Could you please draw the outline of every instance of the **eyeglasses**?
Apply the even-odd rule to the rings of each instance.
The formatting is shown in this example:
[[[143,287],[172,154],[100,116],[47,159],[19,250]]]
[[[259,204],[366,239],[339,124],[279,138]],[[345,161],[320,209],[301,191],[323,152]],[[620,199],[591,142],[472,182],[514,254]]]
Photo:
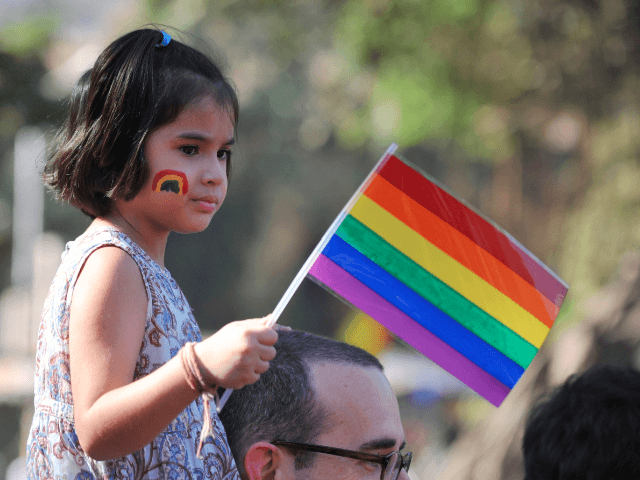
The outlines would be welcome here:
[[[275,441],[270,442],[274,445],[298,450],[302,450],[327,454],[355,459],[382,465],[380,480],[397,480],[403,468],[407,472],[408,472],[412,457],[411,451],[403,455],[400,451],[395,451],[383,456],[379,455],[331,447],[318,445],[280,441]]]

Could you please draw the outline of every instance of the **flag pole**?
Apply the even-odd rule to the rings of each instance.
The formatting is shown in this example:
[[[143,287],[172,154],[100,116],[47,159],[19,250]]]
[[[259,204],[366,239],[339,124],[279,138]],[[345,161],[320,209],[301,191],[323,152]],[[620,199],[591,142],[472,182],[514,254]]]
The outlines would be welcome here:
[[[395,153],[398,144],[392,143],[378,162],[338,215],[292,281],[272,313],[271,318],[267,326],[273,327],[307,274],[331,238],[360,196],[362,192],[370,182],[373,176],[387,159]],[[234,389],[226,389],[217,406],[217,413],[221,411]]]

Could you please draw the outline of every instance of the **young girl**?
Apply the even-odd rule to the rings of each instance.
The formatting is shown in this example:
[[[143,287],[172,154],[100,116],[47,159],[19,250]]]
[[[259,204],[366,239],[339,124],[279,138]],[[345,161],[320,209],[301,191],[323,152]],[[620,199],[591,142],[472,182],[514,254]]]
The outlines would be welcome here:
[[[170,231],[186,233],[204,231],[225,198],[231,165],[231,153],[238,116],[238,104],[234,90],[208,57],[154,29],[143,29],[124,35],[106,48],[72,94],[69,117],[58,136],[58,145],[47,166],[45,180],[63,198],[94,218],[87,231],[67,246],[46,302],[39,333],[36,365],[35,412],[27,447],[29,477],[35,479],[190,478],[239,479],[221,423],[207,403],[218,387],[238,389],[257,380],[275,356],[276,331],[266,326],[267,318],[232,322],[204,342],[186,299],[164,265],[165,248]]]

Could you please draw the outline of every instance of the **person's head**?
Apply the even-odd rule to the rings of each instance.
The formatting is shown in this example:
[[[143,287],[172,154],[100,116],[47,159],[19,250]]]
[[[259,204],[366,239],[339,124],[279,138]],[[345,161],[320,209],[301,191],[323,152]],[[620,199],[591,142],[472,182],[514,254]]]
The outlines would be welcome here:
[[[218,117],[225,116],[234,136],[239,114],[238,100],[233,88],[216,64],[206,55],[174,38],[166,45],[162,45],[163,35],[161,31],[148,28],[131,32],[113,41],[99,56],[92,69],[81,78],[71,97],[69,117],[59,132],[45,171],[45,182],[57,193],[58,197],[73,204],[92,217],[105,216],[110,213],[115,201],[131,201],[147,184],[152,183],[157,172],[150,169],[147,144],[154,134],[204,103],[207,107],[216,106]],[[183,172],[166,178],[166,186],[158,185],[156,189],[183,195],[188,180]],[[231,160],[225,157],[225,189],[231,169]],[[191,137],[202,137],[209,132],[198,132]]]
[[[282,480],[321,479],[380,479],[381,465],[359,459],[310,451],[309,447],[279,443],[309,444],[380,455],[385,455],[401,449],[404,445],[404,436],[397,401],[379,362],[375,357],[360,349],[341,342],[299,331],[281,331],[276,345],[277,355],[259,381],[232,394],[220,415],[242,478],[248,480],[278,479]],[[400,467],[402,460],[395,455],[397,466],[387,465],[388,472]],[[408,478],[404,469],[399,478]]]
[[[640,478],[640,372],[627,367],[597,366],[580,375],[573,375],[550,395],[542,398],[531,410],[525,428],[523,446],[526,480],[607,480]]]

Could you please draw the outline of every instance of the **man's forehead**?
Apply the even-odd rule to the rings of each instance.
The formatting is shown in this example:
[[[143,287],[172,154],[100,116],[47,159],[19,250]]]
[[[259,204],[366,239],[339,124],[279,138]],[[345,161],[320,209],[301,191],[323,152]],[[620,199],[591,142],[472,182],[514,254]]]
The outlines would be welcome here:
[[[328,415],[326,431],[321,435],[332,446],[367,451],[377,451],[396,448],[405,440],[395,395],[382,371],[374,367],[326,362],[317,362],[310,365],[312,380],[316,397]]]
[[[330,361],[318,361],[309,363],[312,385],[317,393],[325,392],[328,389],[340,391],[345,389],[349,390],[353,388],[360,390],[368,390],[388,393],[392,393],[391,387],[386,377],[382,371],[372,366],[365,366],[348,363],[342,363]]]

